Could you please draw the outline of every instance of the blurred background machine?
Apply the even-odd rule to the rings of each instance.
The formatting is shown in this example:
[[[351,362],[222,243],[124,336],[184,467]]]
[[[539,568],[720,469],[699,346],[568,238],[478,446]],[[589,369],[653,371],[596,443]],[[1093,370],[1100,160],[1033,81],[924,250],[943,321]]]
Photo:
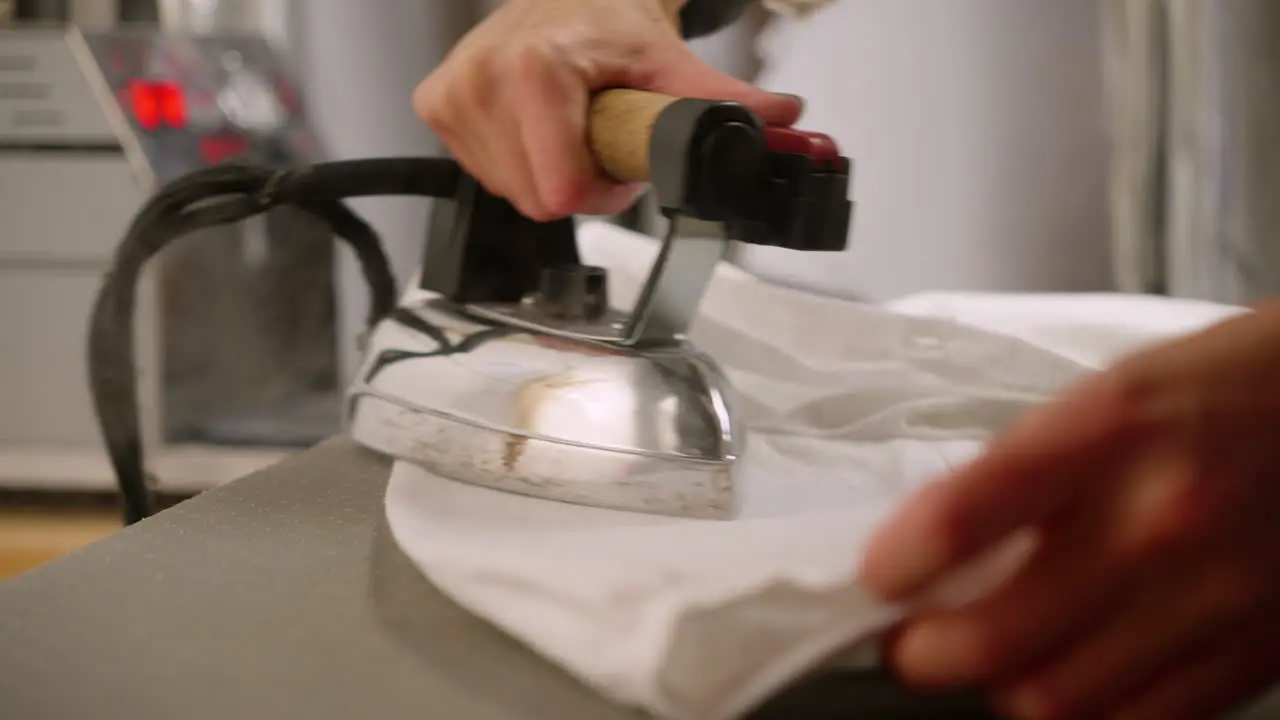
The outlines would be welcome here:
[[[158,184],[202,166],[237,158],[290,166],[314,162],[322,156],[289,69],[278,50],[255,29],[249,3],[59,2],[18,0],[6,8],[9,26],[0,30],[0,409],[0,482],[9,487],[112,489],[87,389],[84,340],[90,303],[117,243],[139,204]],[[331,239],[303,216],[280,211],[244,227],[203,231],[158,259],[140,291],[137,339],[146,442],[152,447],[157,482],[165,489],[188,493],[241,475],[295,447],[309,445],[339,430],[333,251]],[[93,17],[77,17],[78,4]]]
[[[87,389],[84,342],[89,304],[129,219],[158,182],[234,156],[289,165],[359,156],[438,154],[443,147],[412,113],[411,91],[466,31],[500,3],[496,0],[409,2],[398,0],[0,0],[0,103],[0,409],[0,490],[112,491],[115,487],[98,435]],[[318,233],[305,218],[282,211],[244,227],[206,231],[165,252],[141,286],[137,340],[143,419],[149,462],[159,489],[185,495],[235,478],[339,430],[338,392],[358,363],[357,339],[368,310],[366,288],[351,253]],[[406,198],[364,198],[351,203],[379,232],[403,286],[419,264],[429,203]],[[728,71],[747,77],[755,70],[751,38],[763,14],[758,11],[734,28],[694,43],[696,51]],[[653,218],[643,206],[623,222],[643,227]]]

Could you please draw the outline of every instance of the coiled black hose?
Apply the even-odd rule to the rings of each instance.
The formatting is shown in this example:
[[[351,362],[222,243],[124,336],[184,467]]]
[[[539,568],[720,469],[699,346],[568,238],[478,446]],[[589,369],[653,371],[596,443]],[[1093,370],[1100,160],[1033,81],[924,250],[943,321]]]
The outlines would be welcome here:
[[[316,164],[293,170],[246,164],[228,164],[198,170],[166,184],[139,210],[121,243],[96,298],[90,318],[88,350],[89,383],[97,418],[122,497],[125,524],[132,524],[152,514],[154,507],[148,483],[141,437],[134,352],[134,313],[138,280],[148,262],[172,242],[199,229],[240,222],[279,206],[291,206],[314,216],[354,250],[371,293],[370,327],[394,309],[398,294],[387,256],[375,231],[342,201],[348,197],[402,195],[440,198],[453,196],[462,172],[455,161],[445,158],[377,158]]]

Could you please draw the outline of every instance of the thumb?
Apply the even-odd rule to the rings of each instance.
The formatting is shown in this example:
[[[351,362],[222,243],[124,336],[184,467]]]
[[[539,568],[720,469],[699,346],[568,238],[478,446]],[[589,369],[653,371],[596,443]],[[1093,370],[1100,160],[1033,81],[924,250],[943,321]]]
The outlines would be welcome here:
[[[803,113],[804,100],[797,96],[768,92],[740,79],[722,72],[705,62],[686,47],[682,46],[677,50],[667,53],[642,89],[674,96],[728,101],[740,103],[758,115],[768,125],[789,126],[794,124]]]

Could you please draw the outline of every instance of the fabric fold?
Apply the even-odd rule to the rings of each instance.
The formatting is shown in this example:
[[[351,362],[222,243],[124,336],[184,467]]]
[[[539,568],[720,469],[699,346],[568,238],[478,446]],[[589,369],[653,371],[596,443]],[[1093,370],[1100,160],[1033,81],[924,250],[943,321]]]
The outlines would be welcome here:
[[[734,720],[812,668],[872,639],[907,610],[878,602],[856,583],[856,568],[869,535],[913,490],[972,459],[993,435],[1074,380],[1136,347],[1225,318],[1240,309],[1124,296],[1061,297],[928,295],[881,307],[825,298],[771,285],[725,264],[717,270],[690,335],[694,342],[718,360],[735,383],[750,431],[737,477],[738,513],[732,521],[705,521],[632,514],[513,495],[440,478],[402,462],[395,465],[386,500],[388,521],[396,542],[430,580],[462,606],[493,623],[602,694],[671,720]],[[652,240],[603,223],[587,223],[579,231],[584,260],[611,269],[610,294],[621,308],[633,300],[657,248]],[[1016,541],[949,582],[945,597],[957,602],[974,595],[1016,565],[1020,557]]]

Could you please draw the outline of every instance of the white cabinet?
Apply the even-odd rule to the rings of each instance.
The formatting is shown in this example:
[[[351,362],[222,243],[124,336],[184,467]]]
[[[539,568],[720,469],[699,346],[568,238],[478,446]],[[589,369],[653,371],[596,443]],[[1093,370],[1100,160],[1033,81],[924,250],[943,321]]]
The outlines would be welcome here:
[[[23,447],[36,446],[53,450],[75,451],[100,446],[100,435],[89,393],[86,349],[89,311],[102,280],[101,271],[90,268],[49,266],[37,268],[7,266],[0,261],[0,444]],[[138,353],[139,386],[144,393],[154,396],[155,368],[149,352]],[[143,304],[138,315],[144,348],[152,327],[149,301]]]
[[[92,264],[105,269],[120,239],[126,230],[142,198],[134,175],[121,151],[62,152],[58,153],[12,150],[0,154],[0,264],[64,262],[81,267]]]

